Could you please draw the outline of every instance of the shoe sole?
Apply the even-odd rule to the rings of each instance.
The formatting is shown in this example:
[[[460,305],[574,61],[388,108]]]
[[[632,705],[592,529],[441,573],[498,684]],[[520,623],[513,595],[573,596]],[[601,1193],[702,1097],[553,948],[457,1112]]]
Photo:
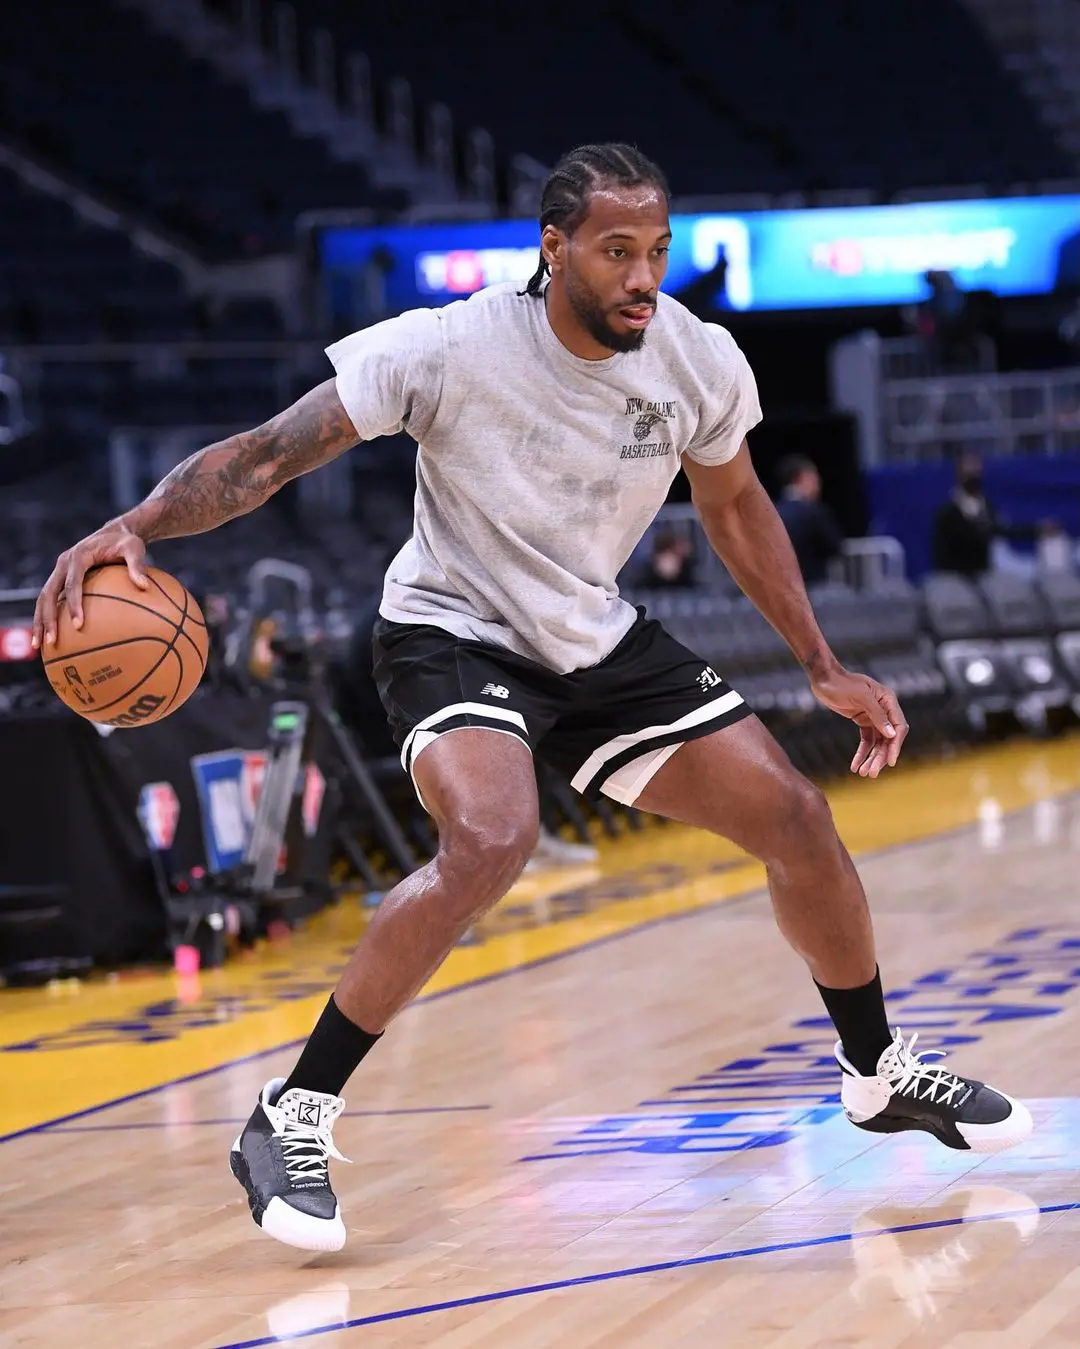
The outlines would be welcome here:
[[[259,1196],[251,1181],[249,1168],[240,1150],[239,1137],[230,1152],[230,1170],[245,1191],[253,1220],[264,1233],[282,1243],[297,1249],[319,1252],[332,1252],[340,1250],[345,1243],[347,1232],[337,1208],[333,1219],[321,1219],[300,1212],[275,1195],[264,1208]]]
[[[1011,1106],[1010,1114],[1003,1120],[993,1124],[965,1126],[971,1132],[967,1133],[963,1124],[952,1125],[955,1134],[934,1127],[926,1121],[911,1119],[902,1116],[874,1117],[864,1121],[857,1121],[846,1115],[850,1122],[862,1130],[878,1133],[897,1133],[909,1131],[926,1132],[951,1149],[989,1155],[1007,1150],[1026,1140],[1033,1131],[1033,1119],[1026,1106],[1003,1093],[998,1092]]]

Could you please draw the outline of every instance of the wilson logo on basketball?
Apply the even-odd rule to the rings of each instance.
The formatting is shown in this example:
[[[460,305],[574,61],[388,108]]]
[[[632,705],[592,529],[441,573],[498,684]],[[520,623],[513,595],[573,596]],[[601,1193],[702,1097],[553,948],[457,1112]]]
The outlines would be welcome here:
[[[108,720],[105,724],[115,727],[123,727],[135,725],[152,717],[165,702],[165,698],[149,694],[145,694],[134,703],[128,707],[127,711],[116,717]]]

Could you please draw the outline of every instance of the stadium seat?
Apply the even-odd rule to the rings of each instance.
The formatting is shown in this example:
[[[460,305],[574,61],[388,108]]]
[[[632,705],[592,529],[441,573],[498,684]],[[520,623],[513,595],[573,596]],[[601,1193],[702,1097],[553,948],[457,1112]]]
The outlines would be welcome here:
[[[1018,637],[1045,634],[1050,630],[1050,619],[1042,595],[1033,582],[1019,576],[1007,573],[990,573],[979,580],[978,588],[987,608],[993,632],[1002,637]]]
[[[1040,580],[1039,586],[1052,630],[1057,633],[1080,632],[1080,577],[1073,573],[1044,575]]]
[[[922,587],[926,623],[931,634],[938,642],[962,639],[987,638],[994,630],[984,602],[975,586],[962,577],[947,573],[938,573],[927,576]]]

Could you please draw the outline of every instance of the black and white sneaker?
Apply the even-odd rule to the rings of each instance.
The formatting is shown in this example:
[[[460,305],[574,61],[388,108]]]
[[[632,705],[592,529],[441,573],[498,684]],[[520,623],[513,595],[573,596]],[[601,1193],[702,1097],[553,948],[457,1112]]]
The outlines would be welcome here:
[[[269,1235],[290,1246],[317,1251],[337,1251],[345,1244],[346,1231],[328,1175],[328,1158],[346,1161],[333,1145],[331,1128],[345,1106],[342,1098],[293,1088],[278,1098],[285,1079],[277,1077],[265,1086],[253,1114],[233,1145],[230,1156],[231,1170],[246,1190],[253,1219]]]
[[[890,1046],[880,1055],[875,1076],[860,1076],[846,1058],[839,1042],[834,1053],[843,1070],[841,1101],[848,1119],[863,1130],[884,1133],[923,1129],[951,1148],[989,1154],[1003,1151],[1026,1139],[1032,1133],[1033,1121],[1027,1106],[980,1082],[949,1073],[942,1066],[923,1063],[924,1056],[942,1051],[914,1052],[917,1033],[907,1043],[898,1029]]]

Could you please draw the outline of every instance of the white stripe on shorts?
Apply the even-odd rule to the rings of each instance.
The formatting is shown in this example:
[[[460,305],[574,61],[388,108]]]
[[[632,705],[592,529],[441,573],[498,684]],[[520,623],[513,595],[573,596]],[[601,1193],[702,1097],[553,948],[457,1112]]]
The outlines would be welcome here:
[[[445,707],[423,719],[414,726],[404,741],[400,756],[403,769],[407,770],[409,750],[417,733],[437,726],[442,722],[458,715],[467,714],[480,716],[493,720],[511,723],[519,727],[527,744],[527,727],[523,715],[511,709],[472,702],[465,702]]]
[[[598,747],[589,757],[573,777],[570,784],[579,792],[585,792],[597,776],[603,773],[605,764],[628,749],[640,744],[643,755],[649,750],[651,741],[677,731],[693,727],[726,714],[744,702],[741,696],[735,689],[729,692],[669,724],[648,727],[633,733],[620,735]],[[638,791],[646,784],[641,783]]]
[[[483,729],[490,732],[508,735],[520,741],[531,753],[531,748],[525,738],[516,731],[509,728],[503,729],[492,726],[476,727],[460,726],[445,732],[434,730],[420,730],[413,742],[413,752],[409,762],[408,771],[417,799],[424,810],[429,811],[416,781],[415,770],[417,762],[424,749],[445,734],[454,734],[455,730],[474,729]]]

